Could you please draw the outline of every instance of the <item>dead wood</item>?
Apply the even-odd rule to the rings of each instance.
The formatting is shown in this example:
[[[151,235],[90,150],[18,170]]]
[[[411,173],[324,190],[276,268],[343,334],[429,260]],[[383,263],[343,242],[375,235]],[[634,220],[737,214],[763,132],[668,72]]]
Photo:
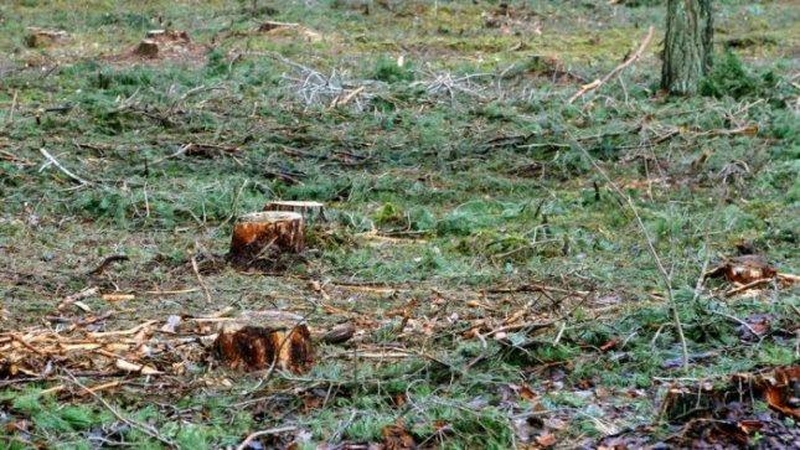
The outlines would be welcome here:
[[[68,38],[68,34],[62,30],[50,30],[34,27],[28,27],[28,33],[25,38],[25,44],[31,48],[40,48],[49,46],[57,42],[62,41]]]
[[[342,324],[335,327],[323,335],[319,341],[329,344],[340,344],[346,342],[352,338],[356,330],[353,324],[349,323]]]
[[[287,331],[283,329],[272,329],[263,327],[247,326],[234,332],[221,332],[213,345],[213,351],[215,356],[231,369],[249,371],[269,369],[274,365],[282,369],[296,373],[302,373],[308,370],[313,362],[313,352],[310,337],[310,333],[306,325],[302,324],[294,327]]]
[[[579,91],[568,100],[569,105],[577,99],[589,92],[598,88],[604,84],[638,59],[642,54],[653,37],[654,31],[654,27],[650,26],[647,35],[636,51],[625,61],[610,72],[603,78],[594,81],[581,87]]]
[[[129,257],[125,255],[111,255],[103,260],[100,265],[91,271],[86,274],[89,275],[99,275],[103,273],[112,264],[116,262],[128,261]]]
[[[264,211],[277,211],[292,212],[301,214],[305,223],[312,223],[325,220],[324,209],[324,204],[319,202],[309,201],[271,201],[264,206]]]
[[[283,253],[300,253],[304,248],[304,222],[301,213],[277,211],[268,211],[247,214],[241,217],[234,226],[228,259],[236,266],[250,266],[260,258],[271,259]]]

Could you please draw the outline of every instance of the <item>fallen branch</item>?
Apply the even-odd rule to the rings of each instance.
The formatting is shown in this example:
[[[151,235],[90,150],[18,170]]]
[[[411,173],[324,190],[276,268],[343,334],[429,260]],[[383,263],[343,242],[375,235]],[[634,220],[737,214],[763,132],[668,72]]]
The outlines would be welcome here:
[[[11,107],[10,107],[8,115],[6,119],[6,124],[7,126],[11,124],[13,122],[13,118],[14,114],[17,104],[18,91],[16,90],[15,89],[13,96]]]
[[[98,332],[88,333],[88,337],[95,339],[110,336],[121,336],[134,335],[143,329],[149,327],[158,322],[157,320],[150,320],[127,330],[118,331],[102,332]]]
[[[99,275],[103,273],[112,263],[117,262],[128,261],[129,257],[125,255],[117,254],[119,255],[112,255],[104,259],[98,267],[88,273],[88,275]]]
[[[166,445],[169,448],[178,448],[178,445],[173,441],[163,436],[151,426],[137,422],[124,416],[93,390],[84,385],[74,376],[70,372],[66,371],[67,374],[71,382],[82,389],[97,400],[99,402],[120,421],[124,423],[130,427],[138,430]]]
[[[297,429],[295,426],[287,426],[285,427],[281,427],[258,431],[250,434],[245,439],[239,446],[237,446],[236,450],[244,450],[248,448],[250,443],[257,438],[262,436],[279,434],[294,431]]]
[[[190,142],[180,147],[176,152],[161,158],[149,163],[150,167],[156,165],[166,160],[180,156],[186,153],[194,144]]]
[[[600,165],[578,141],[573,138],[571,140],[574,144],[590,162],[601,176],[625,204],[635,217],[638,227],[646,242],[648,251],[655,263],[662,282],[667,293],[668,301],[668,305],[678,337],[681,346],[682,354],[683,369],[688,372],[689,366],[689,359],[688,346],[680,319],[677,304],[675,297],[670,273],[665,266],[655,247],[654,241],[643,221],[633,201],[629,195],[625,194]],[[648,35],[652,35],[652,26],[651,31]]]
[[[745,284],[741,286],[726,291],[724,295],[727,297],[730,297],[754,288],[764,285],[768,284],[774,280],[774,278],[763,278]]]
[[[70,178],[79,183],[83,186],[92,184],[92,183],[76,175],[61,165],[57,159],[51,155],[48,151],[43,148],[40,148],[40,151],[47,160]],[[41,172],[46,166],[45,164],[39,171]]]
[[[211,304],[212,298],[210,292],[199,271],[198,265],[196,259],[194,255],[192,255],[191,260],[192,268],[201,287],[205,295],[207,301]]]
[[[568,100],[569,105],[577,99],[589,92],[598,88],[604,84],[638,59],[652,39],[654,32],[654,27],[651,25],[646,36],[634,54],[621,64],[615,68],[604,77],[594,81],[581,87],[579,91]]]
[[[99,288],[95,286],[88,288],[83,290],[79,292],[68,296],[57,306],[57,310],[62,310],[78,301],[91,297],[95,295],[99,292]]]

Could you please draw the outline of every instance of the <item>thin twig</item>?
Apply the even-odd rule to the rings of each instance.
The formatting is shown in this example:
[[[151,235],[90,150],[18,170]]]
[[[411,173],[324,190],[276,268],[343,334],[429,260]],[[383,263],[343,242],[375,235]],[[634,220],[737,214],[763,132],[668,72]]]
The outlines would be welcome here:
[[[174,158],[182,155],[194,145],[193,143],[189,142],[181,147],[175,152],[171,154],[149,163],[150,166],[154,166],[168,159]]]
[[[244,441],[238,446],[236,450],[242,450],[246,449],[251,442],[257,438],[262,436],[279,434],[294,431],[298,428],[294,426],[286,426],[284,427],[273,428],[252,433],[246,437]]]
[[[663,263],[655,247],[651,236],[630,196],[626,195],[616,184],[581,144],[576,139],[571,139],[575,147],[579,149],[619,197],[625,201],[628,208],[634,215],[639,228],[646,241],[648,250],[655,263],[667,293],[670,311],[675,325],[682,349],[683,370],[688,371],[689,365],[689,359],[688,348],[682,325],[678,312],[677,304],[675,299],[670,275]]]
[[[211,304],[212,298],[210,292],[199,271],[198,265],[194,254],[192,254],[191,261],[192,267],[198,281],[202,288],[206,298],[208,304]]]
[[[706,245],[706,250],[703,265],[701,269],[700,274],[696,282],[693,300],[696,301],[700,297],[706,278],[706,274],[710,258],[709,252],[707,251],[708,247],[708,236],[706,235],[705,243]]]
[[[579,91],[568,100],[569,105],[577,99],[589,92],[595,90],[604,84],[634,62],[640,57],[652,38],[654,33],[654,27],[650,26],[647,34],[637,50],[624,62],[615,68],[604,77],[594,81],[581,87]]]
[[[723,317],[728,319],[733,322],[737,323],[742,326],[746,328],[754,337],[761,339],[761,335],[754,330],[748,323],[732,315],[718,311],[714,310],[708,310],[712,313]]]
[[[93,390],[84,385],[73,375],[69,371],[65,371],[71,382],[85,391],[97,400],[119,420],[132,428],[135,428],[154,439],[155,439],[171,448],[178,448],[177,444],[173,441],[163,436],[156,430],[150,426],[135,421],[124,416],[115,408]]]
[[[43,148],[40,148],[40,151],[45,158],[56,167],[70,178],[76,181],[82,185],[88,185],[92,183],[76,175],[61,165],[56,158],[51,155],[48,151]],[[44,169],[44,165],[40,171],[40,172]]]
[[[726,291],[724,295],[727,297],[730,297],[754,288],[758,287],[762,285],[768,284],[774,280],[774,278],[762,278],[732,289]]]
[[[15,89],[14,93],[11,106],[9,112],[8,117],[7,115],[6,125],[10,125],[13,121],[13,118],[15,110],[17,103],[18,91],[16,90]]]

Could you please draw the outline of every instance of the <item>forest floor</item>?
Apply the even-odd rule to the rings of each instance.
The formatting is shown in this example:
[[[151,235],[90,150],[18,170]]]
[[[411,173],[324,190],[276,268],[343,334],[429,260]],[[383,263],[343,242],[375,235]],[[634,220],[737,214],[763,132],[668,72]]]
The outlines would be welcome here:
[[[781,448],[799,440],[800,289],[790,276],[800,272],[800,11],[792,1],[717,1],[715,69],[694,97],[671,98],[658,90],[665,2],[511,1],[379,1],[203,2],[150,0],[142,2],[24,0],[0,7],[0,448],[81,448],[124,446],[139,448],[618,448],[711,446]],[[254,269],[231,267],[225,259],[235,218],[276,199],[325,202],[326,218],[307,224],[306,251]],[[269,326],[288,318],[309,327],[315,351],[309,370],[233,370],[218,361],[211,345],[222,322]],[[645,42],[652,25],[654,34],[638,59],[593,91],[580,89],[611,72]],[[346,323],[355,333],[344,343],[323,343],[319,336]],[[155,28],[157,54],[139,44]],[[703,276],[716,267],[721,277]]]

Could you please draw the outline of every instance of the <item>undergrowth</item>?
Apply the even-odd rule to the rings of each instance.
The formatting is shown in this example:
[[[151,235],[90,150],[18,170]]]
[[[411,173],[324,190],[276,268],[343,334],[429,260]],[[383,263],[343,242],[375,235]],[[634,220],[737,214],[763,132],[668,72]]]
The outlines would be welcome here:
[[[523,437],[553,432],[567,448],[627,427],[656,422],[660,388],[677,378],[719,381],[736,372],[796,363],[797,290],[770,287],[754,297],[725,299],[721,282],[697,283],[703,268],[735,254],[737,244],[749,242],[787,274],[800,271],[796,249],[800,222],[800,134],[792,60],[772,52],[757,62],[735,51],[720,54],[697,99],[668,99],[657,93],[657,49],[653,48],[618,78],[571,104],[566,101],[583,84],[605,73],[634,46],[642,24],[662,19],[658,1],[592,6],[585,2],[509,2],[511,13],[498,14],[499,5],[447,2],[272,2],[210,2],[204,6],[157,2],[122,8],[98,1],[72,11],[65,2],[28,1],[0,7],[0,47],[11,51],[0,59],[0,329],[41,326],[62,298],[95,284],[110,292],[136,292],[138,297],[119,306],[94,297],[84,303],[93,312],[114,311],[103,327],[123,330],[149,319],[271,309],[302,310],[314,330],[354,320],[360,331],[355,344],[317,347],[317,362],[309,374],[243,375],[195,361],[181,378],[131,377],[117,389],[88,396],[56,362],[42,378],[55,374],[62,389],[46,393],[56,382],[17,382],[0,372],[0,442],[12,449],[34,445],[90,448],[112,442],[139,447],[217,448],[238,445],[250,432],[289,425],[300,431],[297,445],[379,442],[387,425],[401,425],[420,446],[452,448],[508,448]],[[282,274],[244,274],[227,267],[192,270],[190,263],[224,257],[234,219],[275,199],[325,201],[327,221],[308,228],[306,253]],[[634,206],[666,265],[689,346],[690,370],[680,372],[681,349],[655,264],[630,209],[580,149],[584,148]],[[197,58],[132,59],[129,52],[147,29],[185,29],[205,48]],[[23,25],[69,28],[70,41],[44,48],[25,48]],[[754,31],[731,18],[750,2],[724,2],[719,15],[728,34]],[[796,26],[776,3],[760,4],[793,46]],[[266,35],[253,30],[265,20],[297,22],[322,38],[296,27]],[[130,259],[98,275],[90,270],[107,256],[121,254]],[[521,310],[532,326],[496,331]],[[755,337],[742,324],[770,322],[770,333]],[[369,353],[408,352],[395,360],[370,359]],[[271,436],[262,445],[287,446],[282,436]],[[147,297],[148,290],[178,292],[170,297]],[[313,281],[331,292],[327,297],[309,287]],[[195,288],[200,278],[214,295]]]

